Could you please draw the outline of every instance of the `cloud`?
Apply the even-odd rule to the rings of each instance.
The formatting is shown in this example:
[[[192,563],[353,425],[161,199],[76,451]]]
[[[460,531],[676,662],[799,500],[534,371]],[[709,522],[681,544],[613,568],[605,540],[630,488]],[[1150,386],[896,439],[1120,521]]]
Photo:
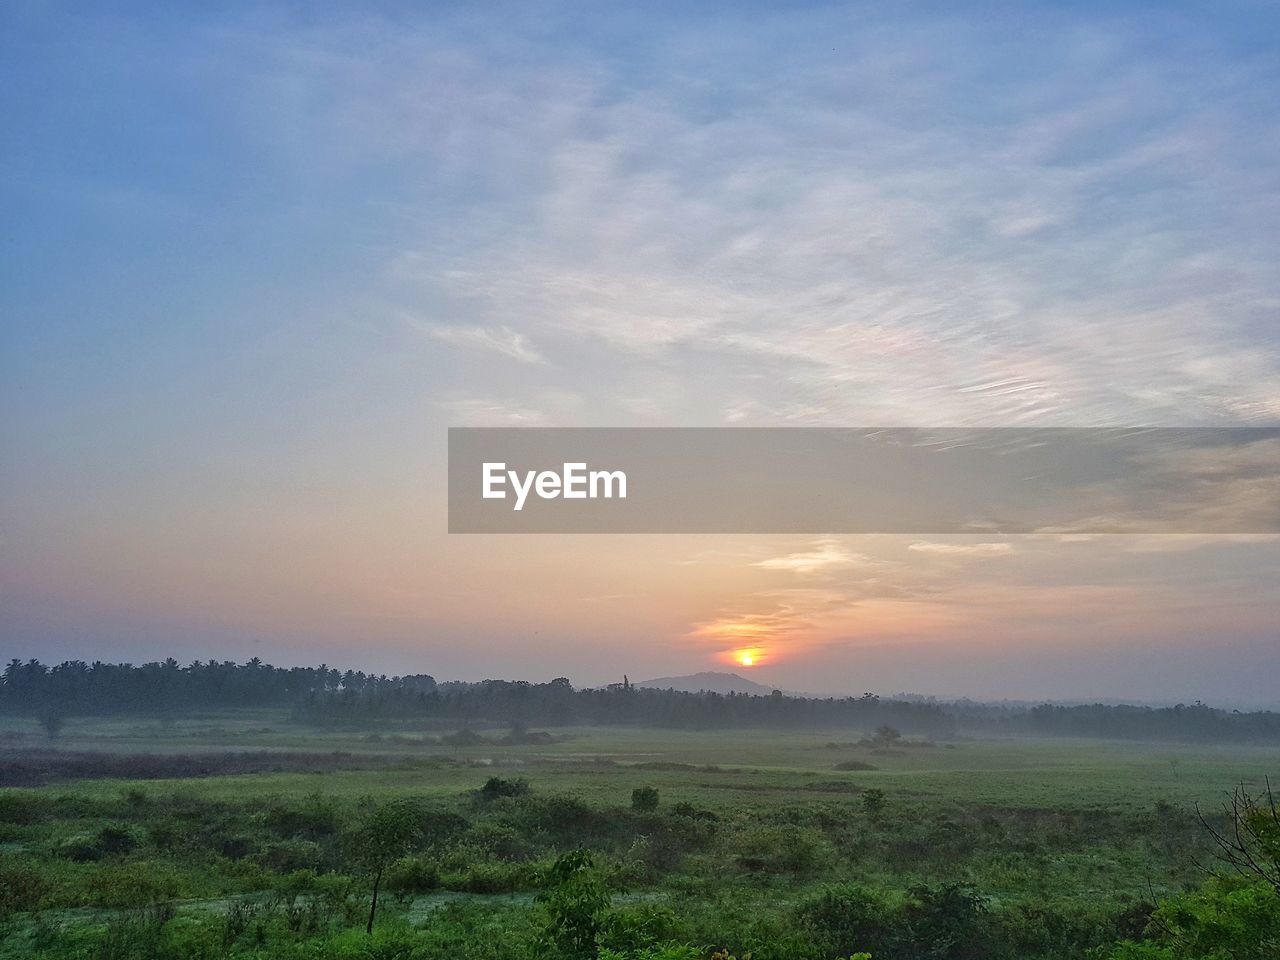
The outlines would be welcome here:
[[[492,351],[527,364],[546,364],[546,359],[532,347],[527,336],[508,327],[490,328],[467,326],[434,326],[427,329],[428,335],[436,339],[457,346]]]
[[[645,71],[615,46],[531,43],[506,13],[481,30],[471,16],[390,22],[373,16],[255,39],[269,50],[251,98],[236,97],[246,131],[324,190],[373,168],[397,185],[384,200],[389,231],[376,295],[430,320],[437,340],[510,357],[591,398],[602,416],[741,424],[1046,425],[1255,422],[1280,419],[1280,357],[1264,326],[1280,297],[1274,262],[1280,255],[1280,195],[1264,145],[1280,130],[1269,63],[1202,44],[1199,29],[1167,24],[1159,46],[1145,42],[1150,25],[1123,16],[1059,31],[1046,16],[1033,63],[1010,60],[1002,25],[906,14],[865,23],[862,15],[829,7],[774,17],[728,17],[713,28],[697,18],[662,22],[666,42]],[[439,390],[501,388],[504,374],[477,358],[435,381]],[[657,408],[633,392],[646,378],[676,381]],[[814,50],[810,36],[841,35],[838,51]],[[763,68],[775,82],[749,82]],[[233,45],[252,31],[225,33]],[[626,383],[628,403],[611,402]]]
[[[542,427],[564,422],[571,417],[571,412],[578,404],[578,398],[572,395],[549,392],[528,398],[529,402],[513,402],[491,397],[456,396],[443,399],[437,403],[451,426],[478,426]]]
[[[948,543],[925,541],[917,541],[908,545],[908,550],[915,552],[948,557],[971,557],[978,558],[1005,557],[1014,555],[1018,550],[1009,542],[957,543]]]
[[[850,552],[836,540],[827,538],[815,542],[811,549],[758,561],[752,565],[767,570],[789,571],[804,576],[817,574],[840,568],[872,564],[871,560],[863,555]]]

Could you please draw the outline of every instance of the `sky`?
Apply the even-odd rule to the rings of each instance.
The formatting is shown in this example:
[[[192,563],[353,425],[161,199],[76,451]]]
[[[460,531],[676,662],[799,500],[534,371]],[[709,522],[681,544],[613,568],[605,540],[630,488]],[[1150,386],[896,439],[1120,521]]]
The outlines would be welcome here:
[[[85,4],[14,1],[0,15],[0,653],[49,661],[251,658],[463,679],[569,677],[581,685],[724,668],[797,691],[1280,704],[1280,543],[1270,536],[920,537],[448,535],[444,523],[447,426],[1224,426],[1280,424],[1280,64],[1273,47],[1280,14],[1271,4],[659,4],[629,11],[592,4]]]

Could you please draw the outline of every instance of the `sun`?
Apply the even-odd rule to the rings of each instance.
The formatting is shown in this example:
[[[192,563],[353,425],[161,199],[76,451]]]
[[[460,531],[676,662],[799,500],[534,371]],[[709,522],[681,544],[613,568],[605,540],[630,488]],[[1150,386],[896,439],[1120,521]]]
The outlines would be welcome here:
[[[734,665],[743,668],[754,668],[771,659],[769,650],[758,644],[754,644],[721,651],[717,658],[721,663]]]

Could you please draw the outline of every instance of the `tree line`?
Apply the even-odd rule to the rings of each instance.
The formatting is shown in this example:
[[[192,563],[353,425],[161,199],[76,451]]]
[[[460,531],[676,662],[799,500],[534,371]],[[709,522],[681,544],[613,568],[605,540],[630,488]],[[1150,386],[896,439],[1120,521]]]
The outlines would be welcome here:
[[[873,728],[886,724],[913,736],[945,738],[964,733],[1001,733],[1111,738],[1191,740],[1225,742],[1280,742],[1280,713],[1228,711],[1199,704],[1158,707],[1106,704],[1017,706],[876,697],[809,698],[774,692],[770,695],[696,693],[635,687],[626,680],[600,688],[576,688],[563,676],[544,684],[524,681],[440,682],[425,674],[386,677],[327,666],[277,668],[254,658],[242,664],[229,661],[196,661],[184,666],[171,659],[143,664],[68,661],[51,667],[36,660],[10,660],[0,677],[0,713],[55,719],[81,715],[137,714],[163,717],[230,707],[286,708],[301,720],[317,724],[357,726],[386,721],[438,721],[462,724],[493,722],[524,725],[617,724],[696,729],[769,727],[780,728]]]

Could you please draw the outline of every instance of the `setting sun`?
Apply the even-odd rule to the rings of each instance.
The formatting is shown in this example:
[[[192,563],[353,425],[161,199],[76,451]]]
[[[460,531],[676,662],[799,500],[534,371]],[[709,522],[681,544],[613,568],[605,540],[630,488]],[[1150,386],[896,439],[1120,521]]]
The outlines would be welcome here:
[[[758,647],[742,648],[726,652],[723,659],[742,667],[751,667],[759,665],[765,658],[764,651]]]

